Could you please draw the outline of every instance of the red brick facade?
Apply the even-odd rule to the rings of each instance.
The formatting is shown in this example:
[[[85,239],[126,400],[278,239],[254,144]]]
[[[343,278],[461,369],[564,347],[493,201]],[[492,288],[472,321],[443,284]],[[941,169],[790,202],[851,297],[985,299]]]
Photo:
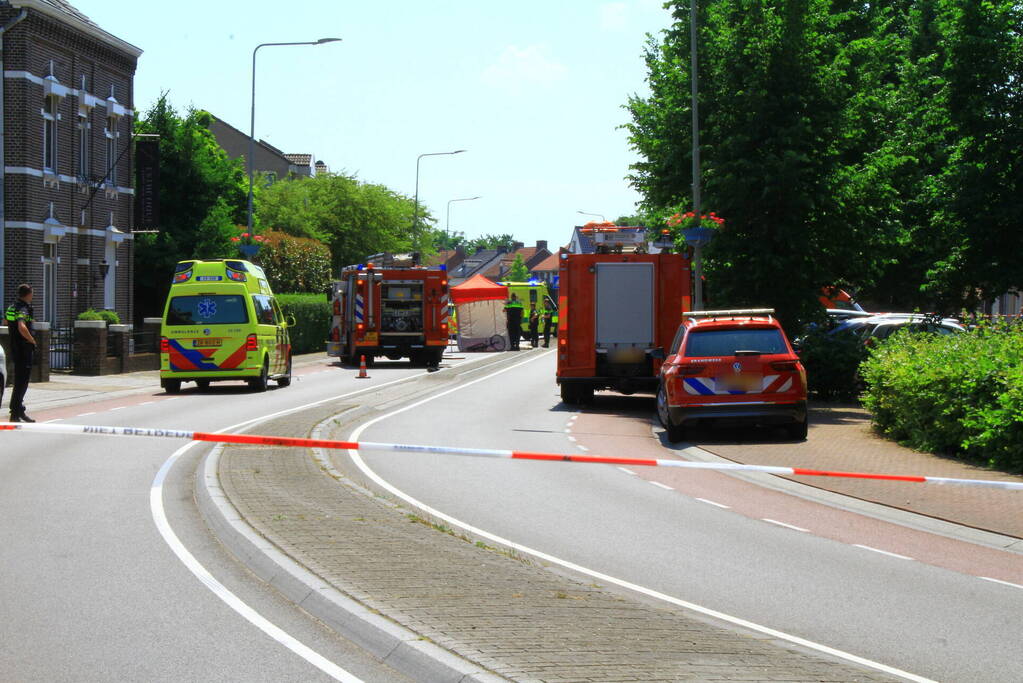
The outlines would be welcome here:
[[[133,81],[139,50],[108,34],[61,0],[25,0],[0,7],[0,26],[6,26],[26,11],[26,15],[3,34],[3,175],[4,305],[12,299],[18,283],[27,282],[34,286],[36,317],[58,327],[69,327],[78,313],[89,308],[113,308],[128,323],[133,315],[133,185],[131,140],[133,125]],[[114,159],[114,173],[107,174]]]

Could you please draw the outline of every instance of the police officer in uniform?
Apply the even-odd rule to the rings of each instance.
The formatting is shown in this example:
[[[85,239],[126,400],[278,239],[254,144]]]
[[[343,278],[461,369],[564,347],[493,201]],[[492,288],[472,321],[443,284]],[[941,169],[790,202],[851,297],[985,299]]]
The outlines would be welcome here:
[[[543,332],[543,345],[545,348],[549,347],[549,343],[552,324],[552,318],[553,314],[549,305],[545,305],[542,311],[541,317]]]
[[[17,291],[18,299],[7,308],[5,317],[12,349],[12,360],[14,368],[14,385],[9,405],[11,422],[20,422],[31,423],[36,421],[27,416],[23,401],[26,393],[36,345],[32,326],[34,313],[31,304],[34,292],[29,284],[20,284]]]
[[[538,331],[540,320],[540,314],[535,307],[531,307],[528,322],[528,333],[530,346],[535,349],[538,345]]]
[[[513,293],[510,300],[506,302],[505,309],[507,330],[509,338],[509,350],[515,351],[519,349],[520,338],[522,330],[523,305],[518,299],[517,294]]]

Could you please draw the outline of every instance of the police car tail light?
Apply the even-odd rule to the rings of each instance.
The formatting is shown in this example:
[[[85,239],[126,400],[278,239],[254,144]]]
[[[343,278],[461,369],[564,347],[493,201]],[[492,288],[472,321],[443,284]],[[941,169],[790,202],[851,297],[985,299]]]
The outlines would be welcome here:
[[[173,279],[173,283],[179,283],[184,282],[191,278],[192,270],[189,270],[181,272],[175,273]]]
[[[781,372],[794,372],[798,371],[798,365],[796,361],[777,361],[770,364],[773,370]]]
[[[247,280],[247,276],[243,273],[227,269],[227,277],[231,280],[239,282],[244,282]]]
[[[255,334],[249,334],[246,339],[246,351],[254,351],[258,349],[257,338]]]
[[[170,353],[170,345],[168,337],[161,337],[160,342],[160,353]]]

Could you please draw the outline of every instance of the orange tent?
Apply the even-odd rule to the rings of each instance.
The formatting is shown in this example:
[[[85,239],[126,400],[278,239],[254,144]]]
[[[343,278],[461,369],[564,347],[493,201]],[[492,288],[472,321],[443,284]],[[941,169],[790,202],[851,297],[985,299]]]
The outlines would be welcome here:
[[[450,295],[452,303],[459,304],[479,301],[500,300],[506,300],[508,296],[508,287],[500,285],[481,275],[476,274],[461,284],[450,288]]]

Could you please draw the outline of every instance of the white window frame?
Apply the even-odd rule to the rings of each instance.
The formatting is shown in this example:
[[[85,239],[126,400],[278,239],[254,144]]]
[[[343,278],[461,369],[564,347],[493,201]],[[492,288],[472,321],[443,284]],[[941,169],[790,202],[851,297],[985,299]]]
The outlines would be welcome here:
[[[106,167],[108,171],[106,183],[111,186],[116,186],[117,182],[117,170],[116,166],[117,158],[117,140],[118,134],[116,129],[117,127],[118,117],[114,116],[108,116],[106,122],[105,134],[106,140],[106,150],[107,162]]]
[[[41,113],[43,120],[43,148],[42,165],[44,170],[56,175],[58,168],[58,144],[59,98],[54,95],[44,95],[44,105]]]
[[[80,116],[78,125],[79,135],[78,155],[79,155],[77,172],[79,177],[85,180],[89,179],[91,171],[91,124],[88,116]]]

